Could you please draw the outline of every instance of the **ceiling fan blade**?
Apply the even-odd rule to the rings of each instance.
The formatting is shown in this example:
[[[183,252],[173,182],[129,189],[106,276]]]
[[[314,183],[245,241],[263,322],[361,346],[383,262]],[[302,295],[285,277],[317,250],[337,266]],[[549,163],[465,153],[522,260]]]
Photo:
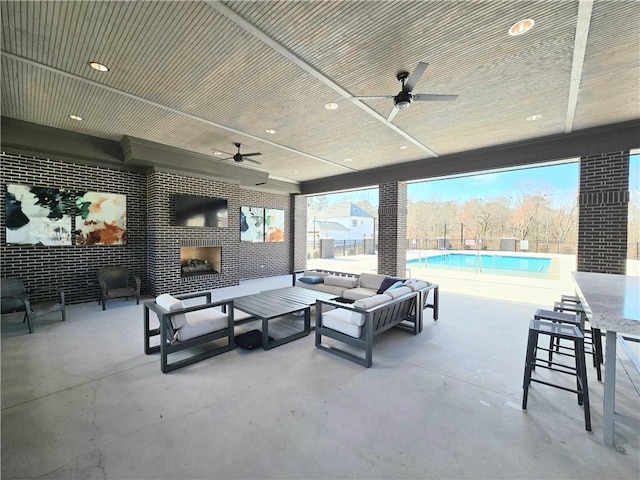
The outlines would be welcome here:
[[[351,97],[348,99],[353,100],[368,100],[383,99],[387,99],[392,98],[395,96],[393,95],[382,95],[380,96],[357,96]]]
[[[404,85],[404,91],[411,92],[415,87],[425,70],[428,64],[423,62],[419,62],[416,68],[410,75]]]
[[[429,94],[412,94],[413,100],[416,101],[455,101],[458,97],[458,95],[451,95]]]
[[[244,158],[243,160],[249,162],[259,165],[262,163],[260,162],[259,161],[248,158]],[[245,154],[244,156],[246,156]]]
[[[250,156],[263,155],[259,152],[255,152],[253,153],[243,153],[242,156],[245,157]]]
[[[387,123],[390,123],[398,112],[399,110],[399,109],[394,107],[390,113],[386,120]]]
[[[232,158],[234,154],[221,150],[213,148],[212,150],[215,157],[218,158],[223,154],[228,156],[231,158]],[[222,159],[221,157],[220,159]]]

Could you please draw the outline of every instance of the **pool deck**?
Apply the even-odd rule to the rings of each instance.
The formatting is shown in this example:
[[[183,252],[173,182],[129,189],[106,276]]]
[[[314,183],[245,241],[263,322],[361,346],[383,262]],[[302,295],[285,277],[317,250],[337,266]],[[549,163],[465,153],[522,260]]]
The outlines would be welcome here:
[[[477,273],[439,268],[418,267],[412,266],[407,268],[406,275],[438,283],[442,292],[447,292],[527,303],[541,306],[553,304],[561,294],[575,294],[575,288],[570,273],[576,269],[576,255],[568,255],[507,252],[483,252],[481,253],[552,258],[551,273],[550,278],[539,278],[528,276],[502,275],[481,272]],[[352,273],[377,272],[377,255],[357,255],[330,259],[308,259],[307,269],[321,268]],[[437,250],[419,251],[411,250],[407,252],[407,259],[442,254]],[[627,260],[627,271],[628,275],[640,275],[640,260]],[[451,250],[450,253],[470,253],[463,250]]]

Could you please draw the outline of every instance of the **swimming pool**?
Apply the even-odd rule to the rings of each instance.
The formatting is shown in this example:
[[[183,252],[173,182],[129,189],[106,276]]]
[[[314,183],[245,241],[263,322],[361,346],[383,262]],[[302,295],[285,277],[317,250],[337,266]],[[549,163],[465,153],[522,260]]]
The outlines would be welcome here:
[[[518,275],[516,274],[529,274],[539,276],[545,276],[549,273],[549,269],[551,262],[551,258],[492,254],[486,254],[447,253],[438,255],[409,260],[406,262],[409,267],[413,266],[418,267],[452,269],[465,270],[478,272],[483,271],[489,273]]]

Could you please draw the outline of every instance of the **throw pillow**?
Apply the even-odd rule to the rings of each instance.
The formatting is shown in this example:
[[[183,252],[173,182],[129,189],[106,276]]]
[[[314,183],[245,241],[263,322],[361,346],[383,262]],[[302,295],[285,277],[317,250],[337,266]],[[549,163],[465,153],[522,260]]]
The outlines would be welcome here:
[[[381,294],[385,291],[395,283],[399,281],[400,281],[400,279],[391,277],[385,277],[382,282],[376,293]]]
[[[308,284],[316,284],[323,283],[323,278],[319,276],[303,276],[298,279],[300,282]]]
[[[391,290],[405,285],[404,284],[402,281],[398,280],[385,290],[385,292],[389,290]]]

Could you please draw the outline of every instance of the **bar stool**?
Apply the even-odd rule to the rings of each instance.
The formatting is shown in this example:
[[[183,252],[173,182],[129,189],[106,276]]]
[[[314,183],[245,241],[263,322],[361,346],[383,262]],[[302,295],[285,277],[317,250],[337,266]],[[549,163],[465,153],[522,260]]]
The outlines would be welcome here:
[[[593,356],[593,365],[596,369],[598,382],[602,380],[601,366],[603,363],[603,353],[601,331],[600,329],[591,327],[589,330],[584,326],[587,320],[586,313],[578,298],[570,296],[562,296],[575,299],[579,302],[567,301],[554,302],[554,312],[572,312],[580,316],[581,322],[581,329],[585,337],[585,344],[591,347],[585,352]],[[559,340],[556,340],[556,345],[558,345]]]
[[[534,319],[548,320],[557,323],[564,323],[576,326],[582,330],[582,323],[580,315],[575,314],[543,309],[537,309],[534,315]],[[548,362],[552,361],[554,346],[554,338],[550,336],[549,341]],[[563,354],[569,354],[565,351],[572,349],[569,347],[562,346],[558,340],[555,345],[555,351]],[[560,349],[565,350],[564,352],[560,352]]]
[[[581,304],[581,301],[579,297],[574,295],[567,295],[563,294],[562,296],[561,294],[561,302],[564,303],[572,303]]]
[[[577,394],[578,405],[582,405],[584,410],[585,424],[586,431],[591,431],[591,423],[587,376],[585,362],[584,336],[578,326],[561,323],[556,323],[544,320],[530,319],[525,365],[523,387],[524,391],[523,396],[522,409],[527,410],[528,393],[530,384],[534,382],[543,384]],[[556,338],[572,342],[574,351],[575,363],[575,368],[564,364],[551,361],[540,362],[536,354],[538,350],[548,350],[537,345],[540,335],[548,335],[552,340]],[[576,389],[532,377],[532,373],[536,367],[542,368],[574,376],[576,377]]]

